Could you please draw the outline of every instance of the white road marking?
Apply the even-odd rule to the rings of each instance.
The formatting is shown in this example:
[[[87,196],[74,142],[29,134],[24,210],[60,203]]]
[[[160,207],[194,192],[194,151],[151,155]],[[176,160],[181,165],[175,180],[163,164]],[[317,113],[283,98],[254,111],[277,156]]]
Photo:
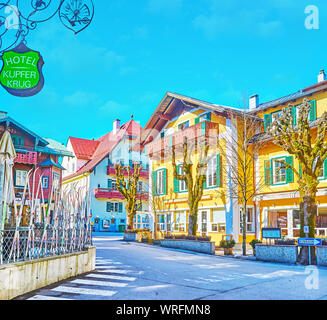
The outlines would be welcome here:
[[[112,279],[119,280],[134,281],[137,279],[134,277],[119,276],[113,275],[106,275],[100,274],[95,277],[97,277],[105,279]],[[109,269],[107,272],[111,272]],[[100,272],[104,272],[106,271],[102,271]]]
[[[89,289],[77,287],[59,286],[52,289],[54,291],[66,293],[74,293],[79,294],[94,295],[107,296],[111,296],[117,293],[116,291],[105,290],[95,289]]]
[[[77,279],[72,281],[71,282],[71,283],[75,283],[87,285],[107,286],[110,287],[123,287],[127,286],[127,283],[111,282],[107,281],[103,281],[83,279]]]
[[[73,300],[71,299],[58,297],[50,296],[38,295],[36,295],[26,300]]]

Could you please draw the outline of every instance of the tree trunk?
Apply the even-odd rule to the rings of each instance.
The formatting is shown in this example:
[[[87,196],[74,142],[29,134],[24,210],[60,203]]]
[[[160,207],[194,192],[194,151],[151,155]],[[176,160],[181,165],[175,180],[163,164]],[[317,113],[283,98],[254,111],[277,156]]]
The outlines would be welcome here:
[[[196,235],[197,229],[197,214],[193,212],[190,212],[189,215],[189,222],[188,231],[188,235]]]
[[[132,230],[133,228],[133,214],[128,212],[127,213],[127,230]]]
[[[242,232],[243,234],[242,252],[244,257],[245,256],[247,255],[246,250],[246,210],[247,210],[245,205],[245,210],[243,210],[243,222],[242,220],[243,228]]]
[[[317,211],[317,207],[315,203],[315,197],[311,196],[304,196],[303,201],[300,205],[300,212],[301,226],[300,235],[301,237],[314,238],[315,236],[315,216]],[[309,263],[309,247],[305,246],[301,248],[298,260],[301,264],[308,265]],[[315,263],[315,248],[311,247],[310,251],[311,259],[311,264]],[[304,226],[309,226],[309,233],[304,233]]]

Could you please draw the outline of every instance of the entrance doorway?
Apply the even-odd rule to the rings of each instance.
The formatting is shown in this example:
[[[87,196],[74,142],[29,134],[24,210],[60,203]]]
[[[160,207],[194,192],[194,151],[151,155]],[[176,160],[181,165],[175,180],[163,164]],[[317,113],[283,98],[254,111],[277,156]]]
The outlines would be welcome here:
[[[208,219],[209,211],[207,210],[201,210],[200,213],[200,228],[200,232],[202,236],[207,236],[208,234]]]

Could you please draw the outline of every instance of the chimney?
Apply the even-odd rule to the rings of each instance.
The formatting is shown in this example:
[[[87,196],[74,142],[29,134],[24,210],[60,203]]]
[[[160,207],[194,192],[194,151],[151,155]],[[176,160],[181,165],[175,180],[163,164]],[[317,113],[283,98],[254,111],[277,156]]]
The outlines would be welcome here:
[[[120,127],[120,121],[121,120],[117,119],[113,121],[113,133],[114,135],[119,131]]]
[[[252,110],[256,109],[259,105],[259,97],[258,95],[254,95],[250,97],[249,100],[249,109]]]
[[[0,119],[3,119],[7,117],[7,112],[3,111],[0,111]]]
[[[318,83],[322,82],[326,80],[326,75],[324,71],[325,70],[321,70],[318,76]]]

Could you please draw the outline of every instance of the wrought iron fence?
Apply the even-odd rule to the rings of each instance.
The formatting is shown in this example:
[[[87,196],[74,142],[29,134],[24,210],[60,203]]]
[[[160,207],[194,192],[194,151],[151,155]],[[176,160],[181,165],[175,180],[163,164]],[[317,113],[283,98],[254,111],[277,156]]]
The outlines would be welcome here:
[[[55,256],[86,250],[89,245],[92,245],[92,235],[91,228],[86,226],[70,228],[66,229],[62,227],[56,228],[53,226],[44,227],[40,226],[32,226],[30,227],[21,227],[17,228],[13,227],[6,228],[0,235],[0,264],[7,264],[16,262],[33,260],[51,256]]]

